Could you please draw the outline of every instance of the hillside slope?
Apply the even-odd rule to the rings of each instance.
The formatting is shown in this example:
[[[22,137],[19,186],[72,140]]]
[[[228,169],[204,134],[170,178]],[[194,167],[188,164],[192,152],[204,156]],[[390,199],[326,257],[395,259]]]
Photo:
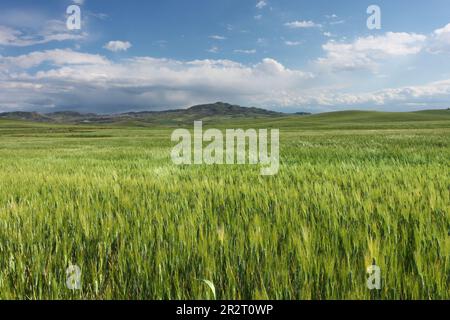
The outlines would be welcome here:
[[[347,129],[426,128],[450,128],[450,110],[431,110],[412,112],[342,111],[310,115],[298,114],[286,114],[255,108],[248,108],[222,103],[216,103],[207,105],[198,105],[188,109],[157,112],[135,112],[113,115],[82,114],[74,112],[59,112],[41,115],[37,113],[16,112],[0,114],[0,126],[5,127],[9,124],[14,126],[21,122],[23,126],[36,126],[79,125],[96,126],[101,125],[131,127],[168,127],[191,126],[195,120],[203,120],[206,126],[227,127],[258,128],[262,127],[275,128],[290,128],[298,130],[321,129]]]
[[[256,118],[279,117],[284,114],[257,108],[249,108],[221,102],[212,104],[199,105],[184,109],[161,111],[148,111],[106,115],[99,115],[92,113],[86,114],[69,111],[58,112],[42,114],[34,112],[20,112],[0,113],[0,119],[19,120],[39,122],[70,123],[74,124],[79,123],[119,123],[136,122],[167,124],[173,124],[181,122],[190,122],[196,120],[212,120],[210,119],[222,120],[238,118]]]

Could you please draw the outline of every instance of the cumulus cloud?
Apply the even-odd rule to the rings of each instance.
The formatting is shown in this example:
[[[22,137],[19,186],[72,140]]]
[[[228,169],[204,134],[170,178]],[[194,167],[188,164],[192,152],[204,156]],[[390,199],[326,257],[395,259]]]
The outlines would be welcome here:
[[[441,28],[435,30],[431,37],[430,42],[429,52],[434,53],[450,52],[450,23],[445,26]]]
[[[262,9],[267,6],[267,2],[263,0],[259,1],[258,1],[256,5],[256,8],[261,9]]]
[[[375,70],[380,63],[390,58],[409,56],[415,55],[425,51],[435,54],[450,52],[450,23],[445,26],[437,29],[431,34],[422,34],[402,32],[388,32],[382,35],[376,36],[360,37],[351,42],[341,41],[329,41],[322,46],[326,56],[316,59],[317,65],[336,71],[351,71],[359,69],[368,69]],[[323,34],[328,37],[333,35],[327,33]]]
[[[345,70],[374,70],[384,62],[394,59],[413,56],[430,51],[437,54],[448,49],[450,29],[449,24],[427,35],[411,33],[398,33],[388,32],[377,36],[359,37],[352,41],[327,41],[323,46],[324,53],[322,58],[315,60],[314,67],[320,66],[316,75],[304,71],[288,68],[279,61],[268,57],[254,64],[245,64],[229,60],[193,60],[189,61],[143,57],[113,60],[97,54],[90,54],[68,49],[58,49],[32,52],[16,56],[0,56],[0,111],[13,110],[29,110],[46,111],[68,109],[89,112],[107,113],[134,110],[150,110],[185,107],[195,104],[221,100],[236,103],[266,107],[292,107],[320,111],[352,108],[357,109],[374,107],[387,110],[400,110],[404,106],[429,107],[440,107],[450,104],[450,79],[426,83],[414,86],[401,86],[371,91],[365,86],[355,86],[354,79],[341,74],[335,77],[334,72]],[[245,50],[239,49],[234,53],[245,54],[256,53],[254,49]],[[4,40],[11,36],[9,30],[1,35]],[[282,37],[286,45],[296,45],[295,40],[290,43]],[[11,35],[19,38],[20,33]]]
[[[111,41],[104,45],[104,48],[108,50],[113,52],[126,51],[133,46],[132,45],[130,42],[126,41]]]
[[[318,65],[336,70],[373,69],[379,61],[392,57],[397,57],[417,54],[425,48],[427,37],[424,35],[412,33],[401,33],[387,32],[386,34],[378,36],[361,37],[352,42],[342,42],[330,41],[323,45],[322,47],[326,54],[326,56],[317,60]]]
[[[439,81],[417,86],[409,86],[397,88],[389,88],[372,92],[354,93],[348,93],[330,92],[322,91],[314,96],[302,97],[307,100],[302,102],[312,104],[323,106],[340,106],[349,107],[356,106],[359,108],[367,105],[380,107],[385,110],[390,110],[394,107],[412,105],[416,105],[420,108],[437,106],[442,108],[442,104],[450,100],[450,79]]]
[[[276,104],[287,108],[300,106],[305,110],[309,110],[313,112],[317,112],[354,109],[372,109],[390,111],[410,110],[413,109],[441,108],[448,105],[448,101],[450,101],[450,79],[442,81],[433,82],[418,86],[413,86],[394,88],[389,88],[381,90],[369,92],[357,92],[351,93],[342,91],[335,87],[325,88],[318,88],[290,90],[281,90],[276,93],[272,92],[268,93],[261,102],[265,105]]]
[[[137,110],[159,108],[185,107],[193,104],[221,100],[259,105],[265,101],[270,101],[284,91],[292,91],[302,86],[312,75],[302,71],[288,69],[274,59],[265,59],[255,65],[246,65],[228,60],[202,60],[184,61],[146,57],[140,57],[113,62],[101,56],[77,52],[70,50],[49,50],[16,57],[0,57],[0,109],[11,109],[43,110],[56,107],[83,111],[100,112],[113,112],[133,109]],[[45,63],[53,67],[35,72],[34,68]]]
[[[0,56],[0,110],[28,110],[49,111],[57,109],[67,109],[101,113],[185,107],[195,104],[221,100],[259,106],[300,107],[314,111],[333,109],[363,108],[369,106],[377,106],[381,109],[389,110],[394,106],[415,104],[419,106],[436,106],[443,101],[450,101],[450,79],[421,85],[385,89],[372,92],[349,92],[342,88],[315,87],[311,82],[316,80],[313,74],[299,70],[289,69],[275,59],[267,58],[255,64],[248,65],[229,60],[199,60],[185,61],[147,57],[137,57],[113,62],[102,56],[65,49],[33,52],[29,54],[13,57]],[[35,68],[44,64],[49,67],[43,69]],[[410,52],[402,50],[394,52]],[[391,50],[385,51],[392,54]]]
[[[436,29],[434,32],[437,38],[446,42],[450,42],[450,23],[448,24],[442,28]]]

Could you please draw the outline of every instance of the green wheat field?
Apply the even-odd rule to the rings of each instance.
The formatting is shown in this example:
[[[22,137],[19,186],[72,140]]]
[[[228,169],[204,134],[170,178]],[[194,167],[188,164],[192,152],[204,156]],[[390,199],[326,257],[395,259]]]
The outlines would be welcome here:
[[[212,292],[202,279],[210,280],[215,286],[218,299],[450,299],[450,110],[410,113],[345,112],[308,116],[291,116],[263,119],[207,120],[205,126],[224,128],[280,128],[281,167],[277,176],[260,176],[258,166],[174,166],[170,158],[172,132],[176,127],[192,128],[193,122],[170,124],[123,123],[95,125],[44,124],[0,119],[0,299],[214,299]],[[379,292],[367,289],[367,268],[375,260],[382,272],[382,287]],[[66,269],[71,263],[81,267],[81,290],[73,291],[66,288]]]

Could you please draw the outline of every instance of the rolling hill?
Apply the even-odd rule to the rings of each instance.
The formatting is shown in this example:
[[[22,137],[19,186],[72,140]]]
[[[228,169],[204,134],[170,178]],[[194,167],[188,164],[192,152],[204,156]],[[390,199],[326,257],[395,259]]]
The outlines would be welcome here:
[[[271,127],[305,129],[330,129],[391,128],[436,127],[450,127],[450,110],[429,110],[413,112],[387,112],[365,111],[343,111],[315,114],[307,114],[303,113],[291,114],[282,113],[256,108],[250,108],[218,102],[213,104],[198,105],[185,109],[162,111],[129,112],[120,114],[100,115],[92,113],[86,114],[70,111],[41,114],[34,112],[13,112],[0,114],[0,126],[5,126],[10,121],[19,121],[24,124],[44,125],[49,124],[56,125],[60,124],[65,125],[100,125],[139,126],[145,127],[150,126],[166,126],[171,127],[192,125],[194,120],[203,120],[205,125],[226,126],[231,124],[243,127]]]
[[[238,118],[256,118],[279,117],[283,116],[283,113],[276,112],[258,108],[249,108],[221,102],[211,104],[197,105],[186,109],[182,109],[163,111],[154,111],[132,112],[118,114],[100,115],[92,113],[86,114],[71,111],[67,111],[41,114],[36,112],[18,112],[0,113],[0,119],[19,120],[39,122],[62,123],[120,123],[132,121],[155,123],[187,122],[197,120],[209,120],[213,118],[229,119]]]

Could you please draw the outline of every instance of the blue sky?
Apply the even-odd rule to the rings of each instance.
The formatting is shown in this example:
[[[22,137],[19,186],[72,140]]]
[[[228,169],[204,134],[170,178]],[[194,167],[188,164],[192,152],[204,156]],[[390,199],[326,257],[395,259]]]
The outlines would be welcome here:
[[[445,0],[381,1],[347,0],[338,1],[248,0],[175,0],[155,1],[87,0],[19,1],[3,0],[0,4],[0,111],[31,110],[44,112],[64,109],[101,113],[182,108],[196,104],[220,101],[292,112],[301,111],[319,112],[335,110],[354,109],[397,111],[450,107],[450,2]],[[82,30],[68,30],[66,26],[66,8],[74,3],[81,8]],[[381,8],[381,30],[367,29],[367,7],[374,4]]]

